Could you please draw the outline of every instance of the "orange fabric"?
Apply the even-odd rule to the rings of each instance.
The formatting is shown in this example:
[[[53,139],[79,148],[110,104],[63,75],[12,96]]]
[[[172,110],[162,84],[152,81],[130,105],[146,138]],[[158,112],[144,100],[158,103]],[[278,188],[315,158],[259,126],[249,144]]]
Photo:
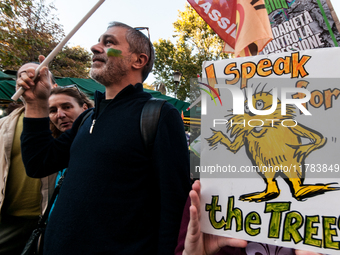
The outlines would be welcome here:
[[[264,0],[187,0],[196,11],[205,21],[225,42],[224,51],[228,53],[233,53],[237,56],[246,56],[257,55],[273,38],[268,16],[264,3]]]

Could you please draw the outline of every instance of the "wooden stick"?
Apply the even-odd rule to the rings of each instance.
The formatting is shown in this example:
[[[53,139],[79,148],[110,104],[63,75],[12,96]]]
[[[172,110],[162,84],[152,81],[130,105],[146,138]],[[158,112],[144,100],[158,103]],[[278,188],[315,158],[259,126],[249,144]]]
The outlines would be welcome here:
[[[77,31],[87,20],[99,7],[105,0],[99,0],[95,6],[85,15],[82,19],[71,31],[53,50],[37,68],[35,71],[35,75],[33,79],[34,81],[36,78],[40,70],[43,66],[48,66],[48,65],[64,46]],[[12,100],[17,101],[22,94],[24,93],[24,90],[21,86],[11,98]]]

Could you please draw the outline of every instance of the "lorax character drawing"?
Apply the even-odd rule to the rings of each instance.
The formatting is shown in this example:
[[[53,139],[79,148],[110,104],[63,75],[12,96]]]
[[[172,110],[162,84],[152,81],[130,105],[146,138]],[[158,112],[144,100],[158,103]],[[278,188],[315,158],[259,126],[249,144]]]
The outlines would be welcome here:
[[[288,104],[286,110],[286,115],[281,115],[281,102],[277,98],[277,108],[271,115],[255,115],[248,110],[247,99],[245,101],[245,111],[244,115],[231,115],[227,124],[227,132],[230,132],[231,139],[221,131],[216,131],[212,129],[213,134],[210,138],[206,138],[210,147],[219,143],[227,147],[227,149],[235,153],[243,146],[245,145],[246,153],[253,165],[258,167],[258,173],[264,180],[266,187],[264,191],[241,195],[239,199],[243,201],[259,202],[271,200],[279,196],[280,192],[276,179],[279,176],[283,177],[285,181],[289,186],[293,197],[299,201],[330,191],[338,190],[339,188],[330,186],[335,183],[310,185],[304,184],[305,172],[305,168],[304,164],[307,156],[314,151],[323,147],[327,142],[322,134],[299,123],[293,121],[294,117],[294,107]],[[271,108],[273,100],[273,96],[268,92],[256,92],[252,96],[252,104],[255,109],[260,110],[266,110]],[[302,144],[301,137],[308,138],[311,142],[306,144]],[[282,169],[282,166],[286,166],[285,169],[290,171],[274,171],[269,169]],[[251,126],[245,124],[252,119]],[[286,125],[281,125],[282,121],[285,121]]]

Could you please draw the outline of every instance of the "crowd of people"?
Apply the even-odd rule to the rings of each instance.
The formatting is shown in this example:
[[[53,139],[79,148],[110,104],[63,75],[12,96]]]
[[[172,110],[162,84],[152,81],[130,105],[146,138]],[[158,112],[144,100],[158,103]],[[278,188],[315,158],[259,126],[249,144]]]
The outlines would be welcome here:
[[[1,211],[0,236],[0,254],[20,254],[40,215],[44,209],[55,184],[56,175],[67,167],[67,173],[45,230],[43,253],[47,255],[56,254],[174,254],[203,254],[214,254],[225,246],[229,247],[226,254],[233,254],[247,245],[247,241],[204,234],[200,230],[200,184],[197,180],[191,187],[188,145],[183,123],[178,110],[167,102],[162,106],[151,151],[146,148],[140,130],[140,120],[144,105],[150,100],[151,95],[143,91],[142,83],[153,68],[154,50],[149,38],[139,31],[121,22],[112,22],[96,44],[91,49],[93,56],[90,74],[93,79],[105,86],[105,93],[96,92],[94,108],[92,102],[74,86],[66,88],[54,87],[55,82],[47,67],[42,68],[34,81],[36,63],[24,64],[17,72],[17,86],[25,89],[23,96],[24,105],[0,120],[2,158],[0,207]],[[114,49],[117,54],[107,54],[109,49]],[[88,119],[83,117],[90,112]]]
[[[23,119],[25,108],[25,101],[23,100],[24,104],[13,103],[9,109],[12,109],[8,116],[0,119],[0,129],[2,133],[3,144],[5,149],[2,160],[10,159],[6,165],[2,168],[2,173],[4,178],[1,208],[0,237],[0,254],[20,254],[33,230],[37,225],[39,217],[45,209],[53,191],[54,184],[56,183],[65,170],[61,170],[58,174],[51,175],[45,178],[38,179],[34,179],[27,176],[21,159],[20,140],[23,124]],[[52,75],[51,76],[51,86],[53,87],[49,99],[49,106],[50,128],[54,137],[58,137],[63,132],[71,128],[73,123],[80,113],[89,108],[93,108],[93,102],[82,92],[73,87],[58,87]],[[37,68],[38,63],[28,63],[18,70],[18,77],[22,70],[29,67]],[[7,139],[5,134],[8,134]]]

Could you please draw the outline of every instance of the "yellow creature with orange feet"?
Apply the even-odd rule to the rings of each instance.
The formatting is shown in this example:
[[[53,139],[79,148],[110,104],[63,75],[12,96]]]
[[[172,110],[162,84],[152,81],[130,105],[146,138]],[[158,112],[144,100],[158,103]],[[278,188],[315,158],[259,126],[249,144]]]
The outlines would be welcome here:
[[[279,196],[280,191],[275,178],[282,176],[288,185],[294,198],[300,201],[306,198],[315,196],[329,191],[340,190],[336,187],[329,187],[335,183],[310,185],[304,184],[305,170],[304,164],[307,156],[314,151],[323,147],[326,143],[326,139],[318,132],[300,124],[296,124],[292,121],[290,127],[284,127],[281,123],[284,119],[287,124],[294,116],[294,107],[287,104],[286,115],[281,115],[281,101],[277,99],[277,108],[271,115],[255,115],[248,110],[247,105],[247,99],[245,102],[245,115],[234,115],[228,120],[227,129],[231,137],[235,137],[232,142],[223,132],[213,130],[213,136],[206,138],[210,146],[214,146],[219,143],[227,147],[227,149],[235,153],[243,146],[245,146],[247,155],[254,166],[258,166],[259,174],[264,180],[266,184],[266,188],[264,191],[241,195],[239,199],[243,201],[259,202],[271,200]],[[252,97],[252,103],[254,108],[258,110],[265,110],[271,108],[273,97],[270,93],[266,92],[255,93]],[[272,167],[272,169],[279,168],[286,165],[290,171],[263,171],[264,167],[259,166]],[[253,127],[240,124],[230,124],[247,122],[252,119],[252,126],[255,126],[256,120],[262,120],[262,126]],[[312,142],[307,144],[302,144],[301,137],[309,138]],[[268,122],[268,119],[277,120]]]

